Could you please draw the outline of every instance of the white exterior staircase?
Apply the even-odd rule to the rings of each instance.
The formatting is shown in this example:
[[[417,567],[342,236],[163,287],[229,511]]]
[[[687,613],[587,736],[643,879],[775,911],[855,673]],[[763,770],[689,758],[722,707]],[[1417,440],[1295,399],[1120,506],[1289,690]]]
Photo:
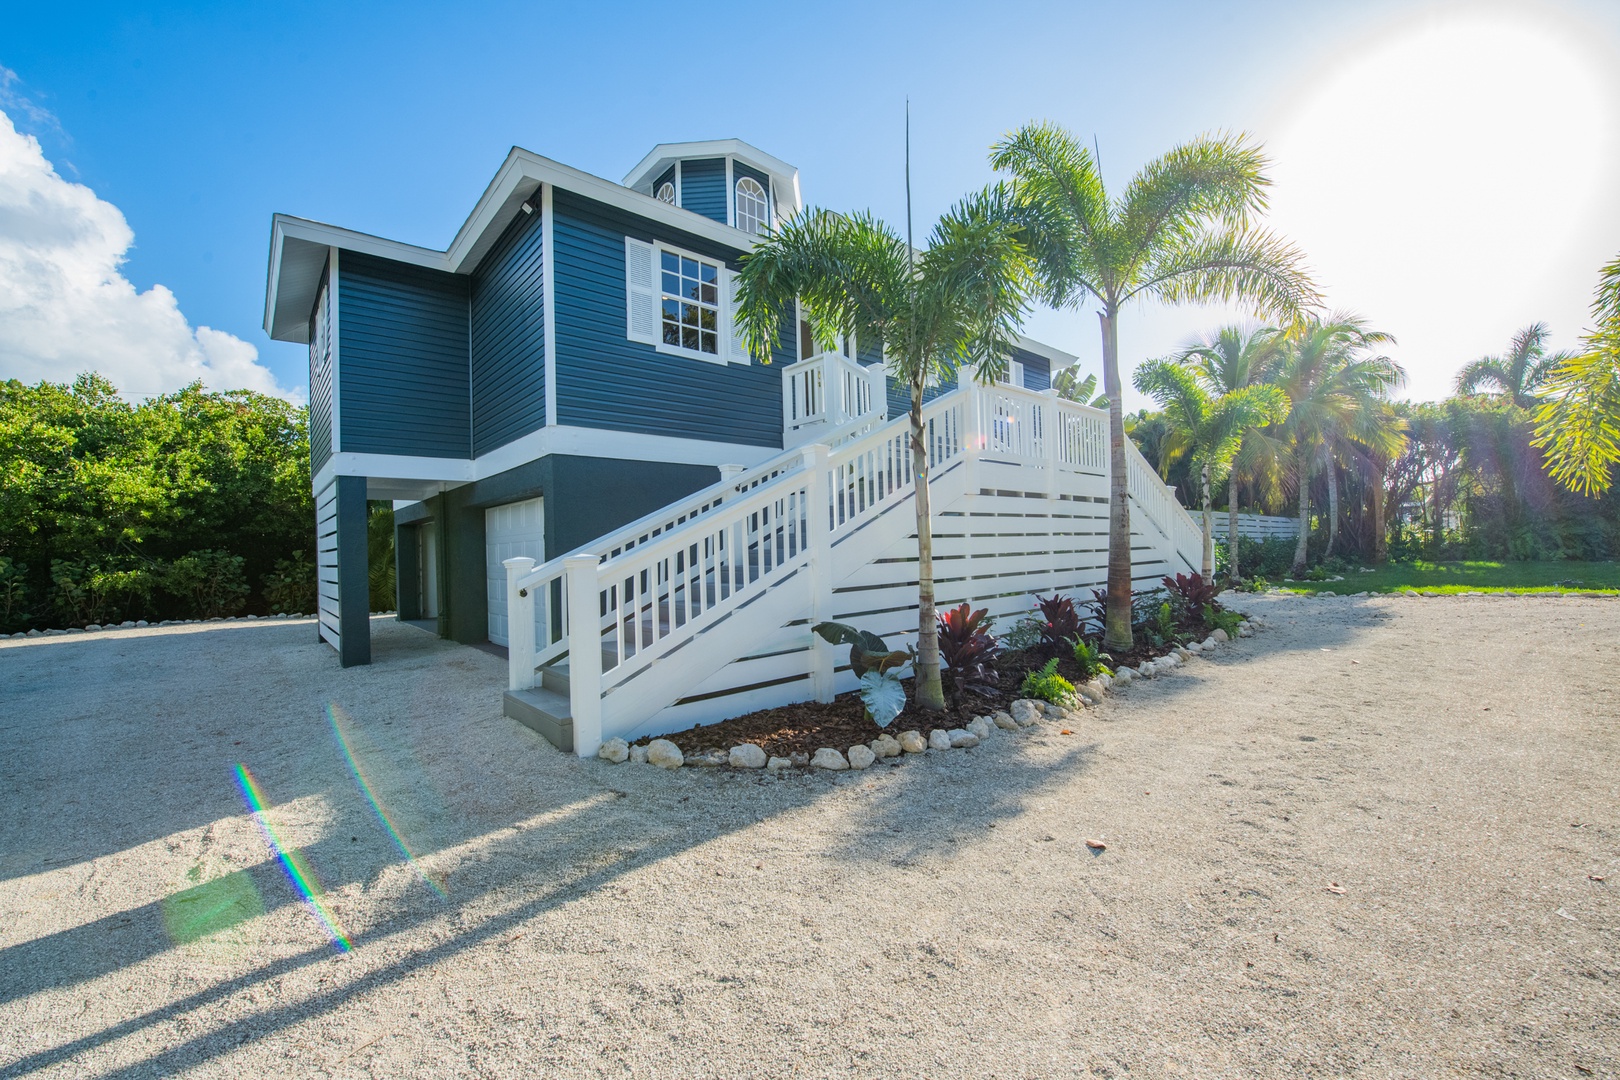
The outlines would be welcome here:
[[[506,561],[510,630],[507,713],[582,756],[593,755],[605,739],[664,733],[794,701],[827,699],[856,685],[841,651],[811,634],[809,627],[828,618],[873,630],[897,648],[915,640],[917,589],[914,495],[907,417],[883,420],[881,377],[840,357],[823,356],[826,378],[810,378],[805,361],[783,372],[791,398],[784,414],[810,441],[749,470],[731,470],[719,483],[541,566],[524,557]],[[1035,595],[1059,591],[1080,599],[1105,580],[1108,542],[1108,414],[1043,392],[970,384],[941,396],[923,407],[932,499],[936,593],[940,610],[968,601],[1009,622],[1032,611]],[[1148,588],[1166,574],[1199,570],[1201,530],[1128,440],[1135,581]]]

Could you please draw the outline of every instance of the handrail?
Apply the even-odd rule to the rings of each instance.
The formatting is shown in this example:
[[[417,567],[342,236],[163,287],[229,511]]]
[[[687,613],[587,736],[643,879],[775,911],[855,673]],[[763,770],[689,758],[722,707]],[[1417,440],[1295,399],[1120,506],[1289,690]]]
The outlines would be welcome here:
[[[576,750],[593,753],[606,725],[620,726],[641,698],[645,707],[679,671],[626,685],[656,662],[687,646],[694,638],[802,569],[809,573],[813,595],[829,589],[822,560],[839,544],[912,493],[915,484],[909,426],[902,421],[880,425],[871,414],[828,433],[828,438],[784,453],[537,568],[526,558],[507,562],[512,623],[511,688],[532,687],[536,670],[568,652]],[[923,439],[931,477],[957,459],[966,459],[970,491],[975,470],[999,461],[1029,470],[1031,490],[1043,482],[1053,499],[1073,481],[1059,482],[1063,473],[1108,473],[1107,413],[1045,392],[968,383],[923,405]],[[1168,546],[1167,562],[1198,550],[1198,528],[1133,445],[1126,446],[1130,494]],[[831,685],[832,665],[812,676],[818,693]],[[537,620],[545,636],[535,642]]]
[[[788,365],[783,370],[783,428],[785,442],[801,444],[825,427],[840,427],[852,420],[863,418],[881,420],[887,415],[883,365],[864,366],[838,352],[823,352]]]

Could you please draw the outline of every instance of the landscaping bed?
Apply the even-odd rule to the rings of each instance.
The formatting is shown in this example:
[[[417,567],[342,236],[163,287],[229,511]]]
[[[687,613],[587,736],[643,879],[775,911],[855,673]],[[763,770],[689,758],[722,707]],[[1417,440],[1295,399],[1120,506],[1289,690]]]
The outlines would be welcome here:
[[[792,758],[800,765],[820,748],[841,748],[870,743],[886,732],[894,736],[913,729],[926,736],[931,729],[964,729],[974,718],[1006,710],[1021,696],[1026,677],[1056,660],[1056,673],[1072,685],[1081,686],[1089,681],[1070,648],[1047,641],[1003,651],[987,662],[976,681],[978,689],[958,692],[952,670],[943,672],[948,707],[942,712],[925,712],[915,706],[915,678],[902,679],[907,706],[887,727],[880,727],[867,714],[858,691],[843,692],[830,702],[802,702],[771,708],[661,736],[644,736],[632,745],[647,746],[657,737],[674,743],[688,760],[745,744],[758,745],[769,757]],[[1198,616],[1182,614],[1183,631],[1168,637],[1150,634],[1145,626],[1136,633],[1136,647],[1126,654],[1112,655],[1109,668],[1136,667],[1172,653],[1183,641],[1200,639],[1214,627],[1195,623]],[[1160,599],[1147,594],[1143,608],[1151,608]]]

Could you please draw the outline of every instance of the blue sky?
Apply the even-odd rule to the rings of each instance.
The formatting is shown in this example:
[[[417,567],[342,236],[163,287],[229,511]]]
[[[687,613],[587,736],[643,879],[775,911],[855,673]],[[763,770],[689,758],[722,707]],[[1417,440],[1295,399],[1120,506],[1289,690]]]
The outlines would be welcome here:
[[[1416,397],[1436,397],[1461,363],[1504,346],[1510,331],[1536,318],[1551,321],[1558,345],[1573,345],[1601,262],[1620,251],[1616,119],[1620,3],[1475,4],[1251,1],[1243,3],[834,5],[715,7],[711,22],[658,5],[464,3],[453,8],[398,4],[25,5],[10,9],[0,48],[0,110],[38,143],[57,174],[120,210],[135,238],[120,269],[137,293],[164,286],[191,327],[205,326],[247,342],[279,387],[294,392],[306,382],[301,348],[269,341],[260,328],[270,214],[282,211],[442,249],[513,144],[617,180],[656,142],[738,136],[798,166],[807,202],[903,219],[902,103],[912,98],[914,195],[919,232],[958,195],[990,179],[985,149],[1002,132],[1032,118],[1052,119],[1098,141],[1105,175],[1116,188],[1145,160],[1194,135],[1217,128],[1254,131],[1277,155],[1277,223],[1306,249],[1335,306],[1354,307],[1398,336]],[[1139,361],[1231,316],[1224,311],[1140,311],[1123,324],[1124,353]],[[1077,353],[1095,371],[1097,325],[1091,312],[1037,313],[1031,333]],[[19,359],[27,348],[69,367],[83,350],[0,341],[0,377],[39,372]],[[135,393],[175,376],[133,367],[119,381]],[[0,216],[0,243],[21,227],[16,207]],[[239,349],[211,382],[252,363]]]

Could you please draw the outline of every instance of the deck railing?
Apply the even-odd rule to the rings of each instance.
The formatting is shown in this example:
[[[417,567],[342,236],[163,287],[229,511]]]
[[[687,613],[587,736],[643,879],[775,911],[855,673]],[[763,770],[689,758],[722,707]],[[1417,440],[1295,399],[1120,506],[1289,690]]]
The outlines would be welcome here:
[[[792,578],[805,588],[793,611],[770,612],[769,618],[830,618],[834,545],[861,542],[856,530],[910,496],[915,483],[909,425],[903,418],[865,433],[852,425],[720,483],[588,546],[536,568],[529,559],[508,560],[510,688],[532,688],[537,670],[567,654],[576,753],[593,755],[604,738],[629,730],[683,695],[733,655],[708,656],[697,638],[747,609],[749,616],[728,624],[730,634],[768,610],[767,593]],[[923,439],[930,475],[937,478],[962,462],[971,471],[979,460],[1017,469],[1027,490],[1044,488],[1053,499],[1079,481],[1064,481],[1064,473],[1108,474],[1106,412],[1018,388],[968,385],[925,404]],[[1169,542],[1166,562],[1198,552],[1199,530],[1139,454],[1128,447],[1131,497]],[[831,698],[835,655],[815,639],[810,684],[816,697]],[[735,647],[723,632],[721,649]]]
[[[836,352],[824,352],[787,366],[783,371],[783,425],[785,446],[799,446],[813,440],[820,441],[825,433],[863,419],[881,422],[887,416],[884,365],[863,366]]]

